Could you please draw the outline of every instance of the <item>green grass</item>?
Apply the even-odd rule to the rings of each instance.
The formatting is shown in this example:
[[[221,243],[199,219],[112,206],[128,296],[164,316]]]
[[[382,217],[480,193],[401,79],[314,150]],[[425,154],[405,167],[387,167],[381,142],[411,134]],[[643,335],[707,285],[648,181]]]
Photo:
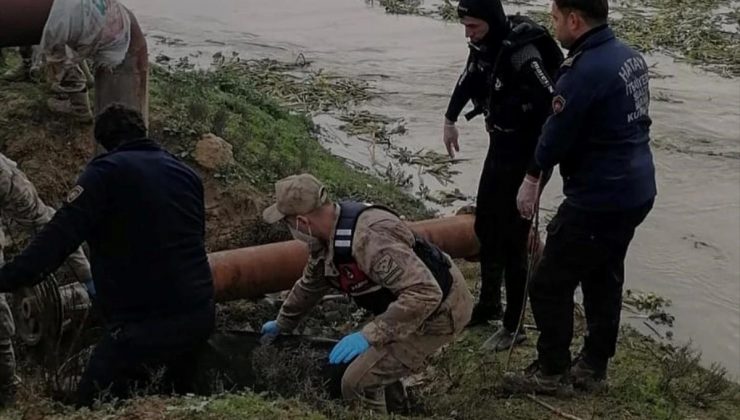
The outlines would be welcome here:
[[[351,197],[385,203],[412,217],[422,217],[427,213],[419,201],[369,175],[357,172],[323,149],[314,135],[314,127],[306,116],[288,110],[259,90],[248,79],[226,68],[212,73],[156,70],[152,72],[151,97],[151,125],[153,136],[159,138],[170,150],[191,162],[194,145],[201,133],[212,132],[222,136],[234,146],[236,165],[220,173],[219,181],[227,185],[245,182],[265,194],[270,193],[274,180],[298,171],[309,170],[327,182],[337,198]],[[708,418],[715,419],[734,419],[740,411],[740,386],[726,381],[719,371],[702,368],[692,354],[668,348],[628,328],[623,330],[616,357],[610,367],[610,389],[603,395],[580,395],[568,400],[541,398],[546,402],[580,418],[643,419]],[[480,350],[480,345],[494,331],[490,326],[466,331],[459,341],[434,357],[419,386],[413,391],[421,417],[488,419],[533,419],[554,418],[553,414],[524,396],[506,396],[500,388],[506,355]],[[32,389],[24,388],[17,406],[0,412],[1,419],[29,419],[52,418],[70,420],[135,419],[234,419],[245,418],[280,419],[367,418],[367,414],[319,401],[274,398],[250,393],[233,393],[215,397],[139,398],[117,406],[107,405],[93,411],[72,409],[49,401]],[[69,126],[62,121],[48,117],[43,111],[44,92],[41,86],[30,84],[4,84],[0,83],[0,143],[5,151],[6,143],[18,147],[33,136],[44,135],[43,142],[54,143],[56,149],[29,150],[47,166],[24,166],[34,182],[54,163],[54,177],[72,177],[85,161],[59,166],[59,154],[70,148],[70,136],[79,137],[78,142],[89,141],[89,128]],[[536,333],[530,332],[529,342],[513,353],[512,368],[522,368],[535,357]],[[476,264],[463,264],[462,269],[471,284],[478,276]],[[54,185],[50,180],[42,192],[53,195]],[[577,338],[572,349],[576,351],[582,342]]]
[[[214,71],[169,72],[157,67],[152,70],[151,97],[151,130],[154,137],[162,140],[173,152],[187,160],[192,160],[191,153],[200,134],[210,132],[222,137],[232,144],[237,164],[220,174],[224,182],[246,181],[264,192],[271,193],[274,181],[289,175],[302,172],[311,172],[326,184],[335,199],[353,199],[386,204],[413,220],[432,215],[421,202],[396,187],[369,174],[359,172],[343,160],[330,154],[317,140],[316,128],[305,114],[290,111],[273,99],[257,90],[249,77],[244,74],[245,68],[221,67]]]

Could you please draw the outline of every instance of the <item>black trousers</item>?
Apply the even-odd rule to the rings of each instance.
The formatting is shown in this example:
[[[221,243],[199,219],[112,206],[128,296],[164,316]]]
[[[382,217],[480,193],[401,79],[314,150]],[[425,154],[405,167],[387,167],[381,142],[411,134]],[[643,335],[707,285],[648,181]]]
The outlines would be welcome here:
[[[611,212],[600,212],[586,211],[563,203],[547,228],[548,234],[543,256],[530,286],[530,301],[540,336],[537,344],[540,367],[546,375],[564,373],[570,368],[571,356],[569,349],[573,334],[574,291],[580,283],[582,289],[587,326],[587,333],[582,354],[588,364],[595,369],[605,371],[609,360],[615,353],[619,328],[624,278],[624,262],[628,247],[634,235],[636,227],[641,224],[653,206],[653,199],[645,204],[629,211]]]
[[[200,355],[214,329],[215,317],[215,306],[210,302],[207,306],[187,313],[170,317],[120,325],[111,326],[94,350],[78,386],[77,403],[79,407],[92,405],[96,399],[113,397],[123,399],[130,397],[133,392],[146,390],[149,385],[156,381],[156,392],[170,393],[169,392],[183,393],[194,392],[193,386],[195,369]]]
[[[494,133],[484,164],[479,184],[476,207],[475,231],[480,243],[481,285],[480,304],[501,305],[501,286],[504,279],[506,288],[506,307],[503,324],[510,332],[516,328],[522,307],[527,273],[527,241],[530,228],[530,222],[520,217],[516,204],[518,190],[524,178],[531,153],[522,146],[533,142],[525,136],[515,135],[505,136]]]

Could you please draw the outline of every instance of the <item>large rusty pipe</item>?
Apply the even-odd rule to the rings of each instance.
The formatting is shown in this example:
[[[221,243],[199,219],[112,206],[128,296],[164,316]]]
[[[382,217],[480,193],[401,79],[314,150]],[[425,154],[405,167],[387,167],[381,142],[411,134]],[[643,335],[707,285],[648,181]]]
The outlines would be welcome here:
[[[44,27],[52,6],[54,0],[0,0],[0,48],[14,46],[34,45],[40,42]]]
[[[221,302],[239,299],[257,298],[266,294],[289,289],[301,275],[308,258],[308,252],[305,244],[296,240],[288,241],[208,254],[213,276],[216,299]],[[421,236],[436,244],[454,258],[472,257],[478,254],[479,245],[473,228],[475,218],[472,214],[455,216],[410,223],[411,229]]]
[[[95,112],[99,112],[112,103],[121,103],[141,112],[148,127],[148,49],[144,35],[133,13],[129,12],[131,24],[130,28],[131,40],[124,61],[112,70],[102,67],[98,67],[95,74]]]

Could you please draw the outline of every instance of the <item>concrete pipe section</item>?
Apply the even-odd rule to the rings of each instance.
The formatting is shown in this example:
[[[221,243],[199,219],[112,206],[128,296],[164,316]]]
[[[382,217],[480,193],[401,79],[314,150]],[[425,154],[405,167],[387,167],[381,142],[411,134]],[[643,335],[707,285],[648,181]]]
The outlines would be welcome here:
[[[131,23],[130,32],[131,36],[130,43],[126,56],[123,62],[112,70],[99,68],[95,71],[95,112],[98,112],[108,105],[115,102],[122,103],[140,111],[148,125],[148,50],[144,35],[134,15],[129,11]],[[0,48],[13,46],[36,45],[41,41],[43,31],[54,0],[0,0]]]
[[[216,300],[221,302],[239,299],[259,298],[265,294],[290,289],[301,276],[308,259],[308,251],[305,244],[297,240],[289,241],[220,252],[210,254],[209,259],[214,280]],[[473,257],[478,254],[479,245],[473,229],[475,218],[472,214],[455,216],[410,223],[411,230],[438,246],[453,258]]]

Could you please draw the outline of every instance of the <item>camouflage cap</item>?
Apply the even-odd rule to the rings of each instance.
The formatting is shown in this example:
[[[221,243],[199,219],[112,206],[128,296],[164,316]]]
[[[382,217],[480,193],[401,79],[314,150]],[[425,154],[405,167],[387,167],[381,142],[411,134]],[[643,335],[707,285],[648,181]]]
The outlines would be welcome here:
[[[301,174],[287,177],[276,182],[275,187],[276,203],[265,209],[263,213],[263,218],[265,222],[270,224],[278,222],[287,216],[305,215],[318,208],[327,202],[328,197],[324,185],[313,176],[309,174]]]

